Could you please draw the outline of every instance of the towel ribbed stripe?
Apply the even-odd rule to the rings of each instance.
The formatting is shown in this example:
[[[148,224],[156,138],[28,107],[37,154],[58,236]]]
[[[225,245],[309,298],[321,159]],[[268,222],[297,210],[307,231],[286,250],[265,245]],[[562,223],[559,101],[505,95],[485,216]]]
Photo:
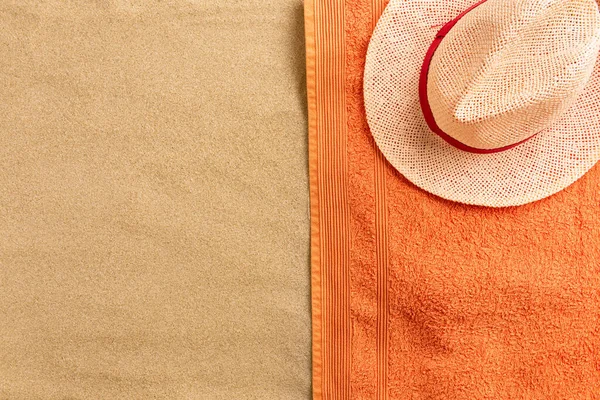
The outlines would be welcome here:
[[[309,86],[309,132],[311,152],[317,159],[311,161],[311,196],[316,196],[311,206],[313,220],[312,247],[313,254],[312,258],[313,310],[313,353],[313,390],[315,399],[334,400],[349,399],[350,339],[349,241],[349,213],[347,197],[347,136],[345,100],[345,45],[344,30],[338,28],[344,26],[344,0],[323,1],[308,0],[306,5],[307,33],[307,66]]]
[[[377,297],[378,301],[377,328],[377,360],[378,364],[377,377],[377,400],[388,400],[388,321],[389,315],[388,292],[388,253],[386,187],[386,162],[384,156],[375,145],[375,155],[376,159],[375,166],[376,226],[377,258]],[[371,8],[372,12],[372,28],[374,29],[387,3],[387,0],[372,0]]]

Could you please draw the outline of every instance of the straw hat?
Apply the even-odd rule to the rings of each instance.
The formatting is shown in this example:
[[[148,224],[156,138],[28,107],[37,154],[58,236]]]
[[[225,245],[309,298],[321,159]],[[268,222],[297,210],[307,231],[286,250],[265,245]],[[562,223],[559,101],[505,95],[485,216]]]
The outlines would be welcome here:
[[[468,204],[499,207],[520,205],[547,197],[567,187],[586,173],[600,158],[600,65],[597,61],[600,48],[600,14],[596,0],[401,0],[391,0],[377,26],[370,43],[365,67],[364,94],[367,119],[377,145],[392,165],[409,180],[423,189],[446,199]]]

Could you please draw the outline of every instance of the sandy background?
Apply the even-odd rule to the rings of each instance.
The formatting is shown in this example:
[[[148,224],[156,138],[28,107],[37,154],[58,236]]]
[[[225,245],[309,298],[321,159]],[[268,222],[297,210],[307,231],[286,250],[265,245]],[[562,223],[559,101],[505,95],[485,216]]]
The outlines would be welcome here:
[[[65,0],[3,0],[0,7],[0,399],[309,399],[310,389],[309,230],[302,0]]]

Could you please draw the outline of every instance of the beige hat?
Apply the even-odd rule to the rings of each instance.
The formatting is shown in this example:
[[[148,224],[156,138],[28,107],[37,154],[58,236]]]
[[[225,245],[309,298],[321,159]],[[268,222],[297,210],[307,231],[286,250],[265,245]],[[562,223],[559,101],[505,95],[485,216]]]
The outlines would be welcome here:
[[[367,118],[376,143],[390,163],[404,176],[422,189],[449,200],[470,204],[497,207],[521,205],[547,197],[567,187],[586,173],[600,158],[600,65],[597,61],[600,48],[600,14],[596,0],[391,0],[377,26],[370,43],[365,67],[364,94]]]

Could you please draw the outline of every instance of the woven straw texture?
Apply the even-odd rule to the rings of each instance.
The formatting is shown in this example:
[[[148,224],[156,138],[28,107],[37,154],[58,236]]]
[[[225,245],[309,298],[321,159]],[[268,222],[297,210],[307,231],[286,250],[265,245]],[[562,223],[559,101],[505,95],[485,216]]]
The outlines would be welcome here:
[[[598,7],[593,0],[519,0],[509,1],[489,0],[465,15],[443,40],[432,61],[428,83],[429,100],[437,123],[445,132],[468,145],[481,148],[493,148],[511,144],[537,133],[534,138],[510,150],[492,154],[473,154],[453,147],[430,131],[423,117],[418,98],[419,75],[423,60],[440,27],[476,3],[475,0],[438,1],[416,0],[392,0],[379,21],[370,43],[366,61],[364,91],[366,112],[370,128],[378,146],[393,166],[408,179],[421,188],[446,199],[463,203],[496,207],[515,206],[539,200],[564,189],[585,174],[600,158],[600,100],[600,69],[597,62],[599,27]]]

